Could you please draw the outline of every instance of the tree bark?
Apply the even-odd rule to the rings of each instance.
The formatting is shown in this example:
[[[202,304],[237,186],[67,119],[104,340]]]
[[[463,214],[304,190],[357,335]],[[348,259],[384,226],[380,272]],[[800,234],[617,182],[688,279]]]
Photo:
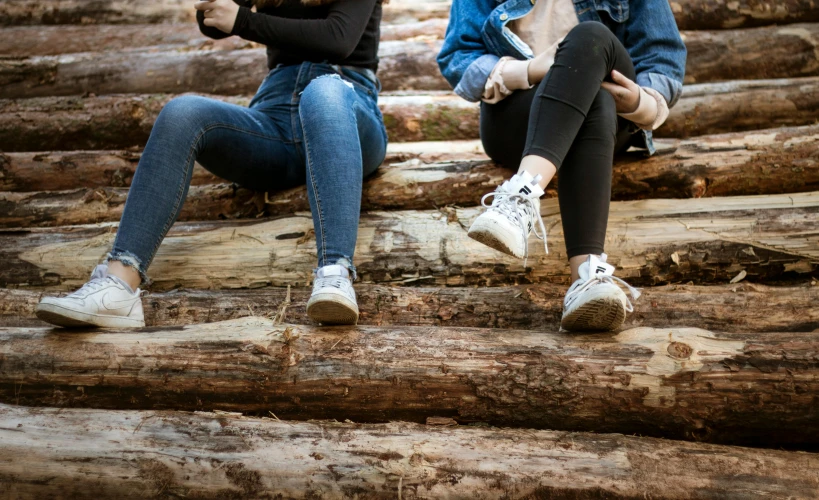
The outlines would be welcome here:
[[[0,32],[0,55],[20,57],[43,56],[91,52],[114,51],[136,52],[150,50],[160,53],[164,50],[234,50],[262,46],[236,37],[216,40],[203,36],[194,22],[173,24],[99,25],[86,25],[24,26],[4,27]]]
[[[579,431],[614,432],[754,446],[812,448],[819,446],[819,359],[819,337],[810,333],[718,334],[695,328],[630,329],[620,333],[578,336],[535,331],[391,326],[387,327],[323,328],[277,324],[262,318],[245,318],[228,322],[166,328],[86,333],[24,328],[0,329],[0,349],[4,362],[0,378],[0,403],[30,406],[87,407],[106,409],[139,409],[220,410],[273,413],[284,419],[349,419],[362,422],[401,420],[424,422],[428,416],[451,417],[462,423],[481,421],[497,425]]]
[[[620,268],[618,275],[636,285],[685,282],[726,283],[744,270],[749,280],[760,282],[803,280],[819,275],[819,246],[815,237],[815,222],[819,209],[819,192],[798,194],[719,198],[703,200],[651,200],[612,203],[606,246],[612,263]],[[392,283],[434,286],[495,285],[547,282],[568,284],[569,278],[557,200],[544,200],[541,208],[551,247],[547,256],[537,240],[531,242],[527,268],[522,260],[508,257],[466,237],[466,230],[482,208],[446,208],[432,211],[370,212],[361,215],[355,264],[364,283]],[[151,268],[156,292],[176,288],[256,288],[266,286],[303,285],[309,282],[315,262],[315,241],[310,214],[301,213],[294,216],[258,221],[180,223],[165,239]],[[0,249],[0,287],[31,287],[76,288],[88,279],[89,270],[104,257],[113,239],[116,225],[108,223],[91,226],[0,231],[5,244]]]
[[[775,194],[819,190],[819,125],[711,136],[682,141],[659,141],[659,154],[646,159],[639,153],[621,155],[616,160],[613,179],[613,199],[622,200]],[[123,152],[35,153],[12,153],[0,156],[0,186],[15,191],[41,188],[42,192],[0,192],[0,227],[41,227],[119,221],[128,189],[109,185],[129,186],[139,154]],[[512,171],[483,160],[458,160],[471,155],[461,152],[445,153],[391,154],[376,175],[364,182],[362,210],[411,209],[450,206],[475,206],[482,196],[511,176]],[[269,194],[268,203],[264,202],[265,195],[227,184],[198,166],[194,171],[193,184],[180,215],[180,221],[244,218],[289,214],[310,209],[304,187]],[[546,197],[556,197],[556,181],[546,191]],[[440,160],[426,163],[427,157]]]
[[[162,107],[172,95],[145,95],[35,98],[18,100],[0,100],[0,149],[7,152],[87,149],[113,149],[144,145],[154,121]],[[686,137],[756,129],[774,126],[792,126],[813,124],[819,111],[819,77],[791,79],[705,84],[687,86],[684,95],[672,110],[669,119],[655,134],[665,137]],[[424,95],[381,95],[379,102],[391,142],[425,141],[447,141],[479,138],[479,107],[449,93],[433,93]],[[228,102],[247,106],[247,98],[210,96]]]
[[[747,80],[814,76],[819,74],[819,24],[794,24],[785,26],[775,26],[747,29],[712,31],[683,31],[682,35],[688,51],[685,83],[700,83],[733,80]]]
[[[405,423],[357,424],[322,421],[303,423],[219,413],[30,409],[4,405],[0,407],[0,432],[4,454],[16,460],[0,462],[0,484],[16,498],[68,497],[77,499],[166,497],[203,498],[347,498],[388,499],[599,498],[633,499],[651,491],[651,498],[668,499],[713,498],[726,490],[741,498],[810,498],[819,484],[815,471],[819,468],[819,458],[814,454],[671,441],[618,435],[488,428],[455,428]]]
[[[0,87],[7,98],[18,98],[75,95],[91,92],[98,94],[177,92],[187,91],[228,95],[253,94],[268,70],[264,48],[248,50],[190,50],[209,46],[207,40],[197,35],[189,44],[177,50],[151,48],[142,50],[94,52],[3,61],[0,67]],[[687,32],[683,35],[689,50],[686,83],[732,80],[814,76],[819,74],[819,24],[799,24],[791,26],[709,32]],[[432,25],[433,35],[414,39],[381,42],[379,76],[385,90],[450,90],[450,86],[441,76],[436,59],[442,43],[435,38],[438,27]],[[423,30],[428,24],[396,26],[408,36]],[[96,36],[101,38],[99,47],[109,35],[105,30]],[[234,45],[253,45],[233,37]],[[223,48],[230,48],[229,42],[220,42]],[[230,79],[219,77],[229,73]]]
[[[80,95],[90,92],[97,94],[198,92],[225,95],[253,95],[268,72],[266,51],[262,48],[242,50],[210,50],[206,51],[174,50],[147,50],[123,52],[99,52],[53,56],[0,60],[0,87],[5,98],[17,98]],[[433,90],[450,89],[437,68],[435,42],[381,42],[379,56],[381,60],[379,77],[385,90]],[[231,78],[216,77],[230,73]]]
[[[356,291],[360,312],[359,325],[391,325],[445,327],[477,327],[558,331],[566,286],[544,284],[487,288],[420,288],[357,284]],[[674,285],[644,288],[642,297],[634,305],[636,311],[628,316],[625,327],[683,327],[695,324],[708,330],[728,332],[811,331],[819,329],[819,287],[815,284],[770,287],[749,283],[715,286]],[[229,320],[256,314],[270,316],[278,315],[285,306],[284,318],[288,323],[312,324],[305,311],[311,288],[300,287],[289,290],[278,288],[247,290],[178,290],[166,293],[148,293],[143,300],[147,325],[158,327],[176,326]],[[25,290],[0,289],[0,327],[49,326],[35,318],[35,307],[42,297],[54,293]]]
[[[195,22],[195,10],[187,0],[156,0],[148,3],[131,0],[41,0],[34,2],[27,0],[4,0],[0,5],[0,26],[84,24],[123,24]],[[416,22],[434,18],[448,17],[449,4],[444,2],[391,2],[383,6],[382,20],[386,23]]]
[[[741,0],[737,1],[723,0],[669,0],[670,4],[679,28],[685,30],[720,29],[731,29],[736,28],[819,21],[819,10],[813,0]]]

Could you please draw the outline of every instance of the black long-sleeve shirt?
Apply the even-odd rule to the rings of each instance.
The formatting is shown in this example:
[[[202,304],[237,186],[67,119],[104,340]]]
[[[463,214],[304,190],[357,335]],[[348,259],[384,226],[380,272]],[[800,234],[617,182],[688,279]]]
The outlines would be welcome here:
[[[298,64],[302,62],[323,62],[367,68],[376,71],[378,64],[378,48],[382,10],[381,0],[340,0],[324,5],[306,6],[298,0],[284,0],[279,7],[265,7],[256,12],[251,11],[249,0],[234,0],[240,7],[232,32],[228,34],[214,27],[204,26],[204,11],[197,11],[197,20],[202,33],[216,40],[236,34],[244,39],[267,45],[268,67],[272,69],[279,64]]]

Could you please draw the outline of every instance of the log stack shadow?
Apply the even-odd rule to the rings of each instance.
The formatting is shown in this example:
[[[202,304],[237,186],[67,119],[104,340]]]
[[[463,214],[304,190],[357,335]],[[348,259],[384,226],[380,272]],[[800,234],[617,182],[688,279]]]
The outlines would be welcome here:
[[[661,132],[656,157],[628,153],[616,159],[607,249],[621,276],[645,290],[622,332],[577,337],[557,332],[568,275],[554,185],[542,205],[551,252],[533,251],[526,267],[465,237],[481,196],[512,175],[485,157],[478,139],[478,107],[453,95],[434,64],[450,7],[446,1],[393,0],[385,9],[380,75],[386,91],[379,100],[391,142],[385,164],[364,185],[357,257],[361,327],[325,329],[311,325],[305,311],[316,247],[304,188],[263,194],[223,182],[197,165],[188,200],[150,270],[155,282],[144,300],[148,328],[141,331],[54,331],[32,316],[43,294],[63,294],[82,283],[110,245],[144,143],[161,107],[180,92],[194,92],[245,105],[265,73],[263,47],[234,38],[214,42],[199,35],[186,1],[9,0],[0,4],[0,451],[0,488],[11,498],[664,498],[819,498],[819,49],[819,12],[809,0],[767,1],[675,0],[670,3],[690,53],[684,94]]]

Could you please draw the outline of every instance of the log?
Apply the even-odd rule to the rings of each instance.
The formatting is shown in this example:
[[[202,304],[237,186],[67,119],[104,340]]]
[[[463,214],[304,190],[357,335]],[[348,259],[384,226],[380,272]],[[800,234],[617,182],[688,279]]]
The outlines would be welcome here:
[[[819,209],[819,192],[798,194],[718,198],[703,200],[648,200],[612,203],[606,246],[612,264],[619,267],[619,275],[637,286],[692,281],[699,284],[726,283],[744,271],[748,280],[759,282],[803,281],[819,274],[819,247],[815,222]],[[567,284],[569,277],[557,199],[541,203],[551,249],[547,256],[536,240],[531,243],[527,268],[522,260],[506,256],[468,238],[465,231],[482,209],[476,208],[417,211],[370,212],[362,214],[355,262],[364,283],[391,283],[436,286],[495,285],[547,282]],[[309,282],[315,262],[315,241],[310,214],[299,214],[267,220],[177,223],[161,246],[151,268],[155,292],[177,288],[256,288],[266,286],[303,285]],[[0,287],[49,287],[62,290],[76,288],[87,280],[90,271],[104,256],[113,240],[116,224],[104,223],[98,225],[52,228],[23,228],[0,231]]]
[[[641,153],[619,155],[614,169],[612,198],[622,200],[775,194],[819,190],[819,125],[702,137],[691,140],[660,142],[660,154],[645,159]],[[123,151],[37,154],[33,153],[11,153],[0,157],[0,185],[14,190],[40,188],[45,191],[25,192],[0,192],[0,227],[41,227],[118,221],[127,195],[127,187],[107,187],[129,185],[139,154]],[[439,153],[391,153],[376,174],[364,183],[362,210],[415,209],[449,206],[475,206],[480,198],[510,176],[512,171],[483,160],[460,160],[471,155],[463,152]],[[193,184],[178,220],[184,221],[243,218],[289,214],[310,209],[304,187],[269,194],[268,203],[264,199],[265,195],[226,184],[197,165]],[[546,197],[556,197],[559,179],[546,190]]]
[[[188,0],[157,0],[147,3],[130,0],[41,0],[34,2],[23,0],[4,0],[0,5],[0,26],[86,24],[126,24],[195,22],[195,11]],[[434,18],[448,17],[449,4],[444,2],[399,2],[393,1],[383,7],[382,22],[391,23],[416,22]]]
[[[474,327],[558,331],[566,286],[545,284],[484,288],[434,288],[394,287],[357,283],[356,290],[360,312],[359,324],[446,327]],[[660,328],[696,325],[709,330],[729,332],[810,331],[819,330],[819,287],[815,281],[804,285],[771,287],[749,283],[714,286],[674,285],[646,288],[640,300],[635,303],[635,312],[627,317],[625,328],[648,327]],[[311,289],[300,286],[289,291],[279,288],[248,290],[177,290],[166,293],[147,293],[144,300],[146,325],[160,327],[216,322],[253,315],[276,316],[286,304],[284,318],[288,323],[312,324],[304,311]],[[35,308],[42,296],[54,293],[26,290],[0,289],[0,327],[25,326],[49,326],[35,318]]]
[[[197,25],[193,23],[173,24],[101,25],[84,25],[26,26],[4,27],[0,32],[0,55],[19,57],[25,57],[109,51],[124,51],[129,52],[149,50],[234,50],[261,46],[237,37],[231,37],[220,40],[213,40],[202,35]]]
[[[726,29],[807,22],[819,22],[819,13],[815,0],[740,0],[736,1],[724,0],[669,0],[670,5],[680,30]]]
[[[729,82],[723,83],[690,85],[685,87],[684,95],[673,109],[667,122],[654,133],[660,137],[689,137],[717,132],[727,132],[758,129],[762,126],[767,127],[816,123],[819,112],[819,77],[804,78]]]
[[[278,418],[299,420],[333,418],[365,422],[400,420],[422,422],[433,416],[453,418],[460,423],[487,422],[493,425],[580,431],[615,432],[729,444],[810,449],[819,445],[819,367],[817,334],[800,333],[717,333],[695,328],[637,328],[613,334],[578,336],[538,331],[388,326],[384,327],[326,328],[277,324],[267,319],[250,317],[221,323],[124,331],[67,332],[43,328],[0,329],[0,349],[4,362],[0,378],[0,403],[39,406],[128,409],[220,410],[277,414]]]
[[[653,499],[713,498],[727,492],[746,499],[811,497],[819,485],[815,472],[819,465],[817,454],[671,441],[618,435],[488,428],[454,428],[406,423],[358,424],[322,421],[303,423],[220,413],[197,412],[31,409],[5,405],[0,406],[0,433],[4,454],[16,460],[0,462],[0,484],[18,498],[69,497],[79,499],[118,498],[143,498],[147,495],[192,498],[317,498],[350,498],[354,491],[357,498],[379,499],[408,498],[490,499],[495,498],[636,498],[651,490]],[[79,448],[77,442],[90,443]]]
[[[743,80],[788,78],[819,75],[819,23],[811,23],[732,30],[708,31],[686,31],[681,34],[688,50],[685,83],[700,83],[733,80]]]
[[[83,94],[89,92],[98,94],[176,92],[187,91],[228,95],[253,94],[268,70],[265,49],[237,50],[194,50],[197,46],[208,47],[207,40],[198,35],[187,45],[177,50],[151,48],[121,52],[97,52],[0,61],[0,88],[7,98],[20,98]],[[686,78],[687,83],[733,80],[816,76],[819,71],[819,24],[796,24],[791,26],[709,32],[684,32],[684,38],[689,50]],[[442,43],[434,36],[406,40],[381,42],[379,76],[385,90],[450,90],[450,86],[440,74],[436,59]],[[415,24],[405,25],[404,32],[422,31],[425,27]],[[220,78],[224,74],[232,74],[230,79]],[[221,42],[223,48],[229,48],[226,42]]]
[[[0,150],[8,152],[89,149],[116,149],[144,145],[154,121],[162,107],[172,96],[163,94],[73,97],[55,97],[12,100],[0,100]],[[815,123],[819,112],[819,76],[791,79],[730,82],[687,86],[683,97],[673,109],[667,122],[655,132],[658,136],[679,138],[780,126],[795,126]],[[424,94],[381,95],[379,101],[391,142],[475,139],[479,137],[479,107],[450,93],[428,93]],[[246,98],[209,96],[244,106],[250,101]]]

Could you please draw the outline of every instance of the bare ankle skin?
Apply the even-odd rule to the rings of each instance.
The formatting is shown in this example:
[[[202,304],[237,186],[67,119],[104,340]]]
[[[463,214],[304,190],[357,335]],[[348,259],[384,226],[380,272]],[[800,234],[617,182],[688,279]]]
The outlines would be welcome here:
[[[556,166],[550,161],[542,157],[535,155],[528,155],[522,159],[518,172],[519,173],[526,171],[533,177],[535,177],[539,174],[542,178],[539,183],[539,185],[543,190],[547,186],[557,172]]]
[[[134,268],[124,265],[118,261],[108,261],[108,273],[121,279],[131,287],[131,289],[135,291],[141,283],[141,279],[139,273]]]
[[[575,256],[569,259],[571,270],[572,282],[573,282],[580,278],[579,275],[579,269],[580,265],[588,259],[589,254]]]

